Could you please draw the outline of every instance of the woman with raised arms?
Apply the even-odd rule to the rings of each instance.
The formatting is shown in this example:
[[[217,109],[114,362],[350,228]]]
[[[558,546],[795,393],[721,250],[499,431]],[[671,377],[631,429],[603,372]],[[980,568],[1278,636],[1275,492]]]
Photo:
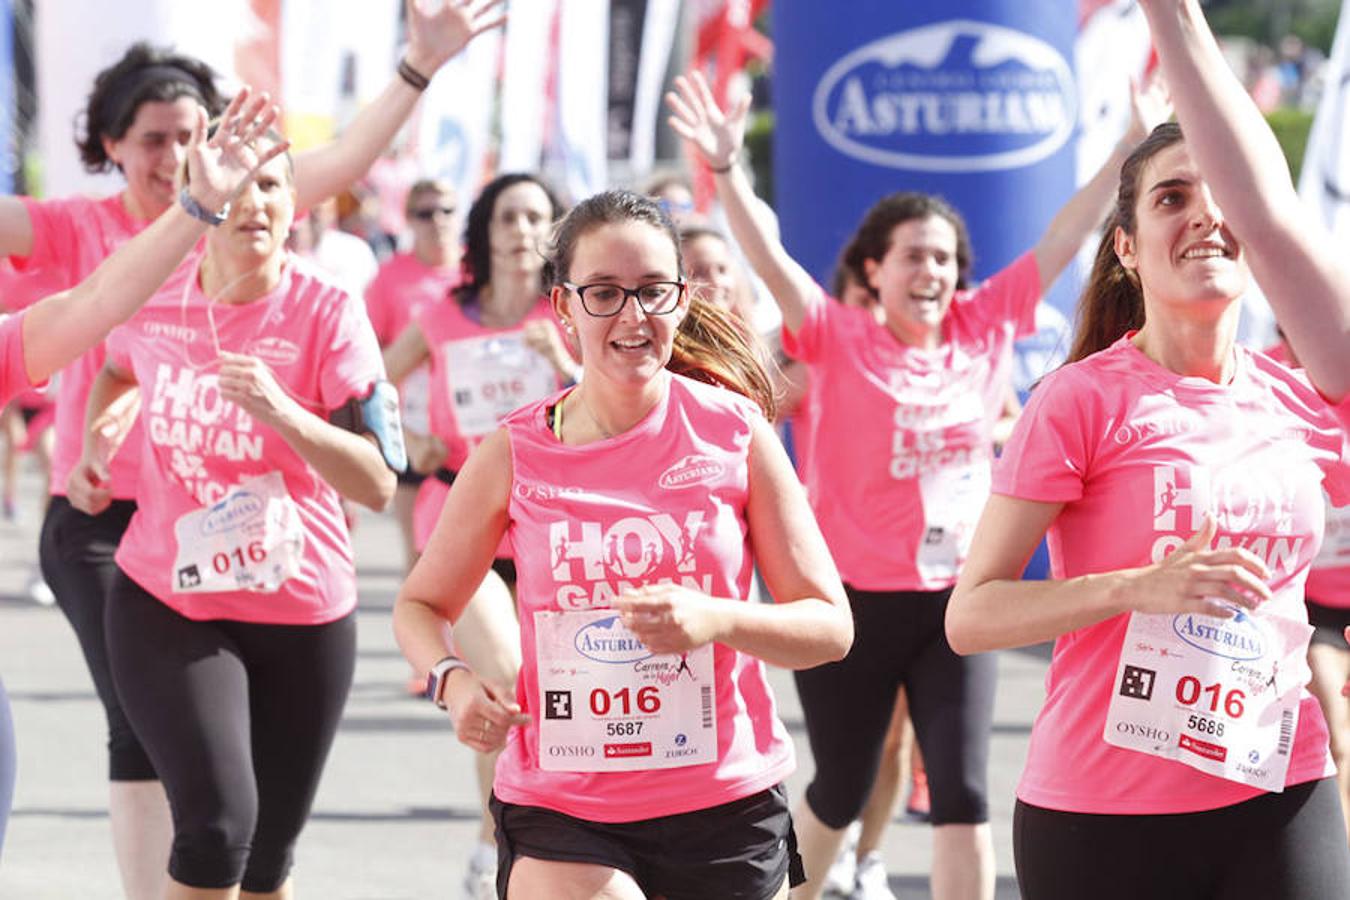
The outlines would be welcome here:
[[[1134,150],[1121,170],[1117,201],[1084,295],[1072,362],[1046,378],[1033,396],[999,462],[993,488],[947,617],[952,646],[964,654],[1055,639],[1044,707],[1035,724],[1013,823],[1019,886],[1027,899],[1154,896],[1320,900],[1350,896],[1350,864],[1324,718],[1308,689],[1305,579],[1323,533],[1323,488],[1335,503],[1350,502],[1350,455],[1344,434],[1350,373],[1344,352],[1350,311],[1350,281],[1323,233],[1301,215],[1279,146],[1223,59],[1195,0],[1146,0],[1144,7],[1182,125],[1162,125]],[[1308,367],[1305,376],[1235,344],[1236,324],[1249,272],[1257,274],[1287,335]],[[1021,568],[1042,536],[1048,536],[1053,579],[1020,583]]]

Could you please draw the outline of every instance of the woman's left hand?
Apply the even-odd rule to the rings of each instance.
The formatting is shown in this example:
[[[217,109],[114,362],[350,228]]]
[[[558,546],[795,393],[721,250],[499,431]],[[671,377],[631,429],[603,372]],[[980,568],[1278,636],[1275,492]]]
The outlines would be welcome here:
[[[406,0],[408,47],[406,56],[408,63],[418,72],[429,79],[448,61],[456,55],[474,38],[486,31],[502,25],[507,17],[503,14],[490,16],[505,0]]]
[[[296,404],[279,384],[268,366],[256,357],[223,351],[219,355],[219,387],[223,398],[244,409],[261,422],[274,426],[289,412],[295,408]]]
[[[1130,83],[1131,99],[1131,119],[1122,140],[1132,149],[1159,125],[1169,120],[1174,112],[1168,91],[1161,77],[1155,71],[1142,86],[1132,78]]]
[[[638,588],[616,597],[613,603],[625,626],[652,652],[658,654],[686,652],[718,639],[724,626],[724,614],[721,601],[697,591],[674,584],[659,584]]]

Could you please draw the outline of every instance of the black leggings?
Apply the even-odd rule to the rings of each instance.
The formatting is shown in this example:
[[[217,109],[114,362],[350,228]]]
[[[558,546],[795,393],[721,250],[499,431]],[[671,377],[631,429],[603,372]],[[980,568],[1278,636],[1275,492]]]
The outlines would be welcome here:
[[[168,872],[178,882],[198,888],[222,888],[242,883],[244,891],[267,892],[277,890],[289,875],[293,846],[308,816],[351,684],[355,661],[356,616],[317,626],[269,625],[222,620],[190,621],[151,596],[125,575],[119,573],[108,607],[107,633],[113,677],[127,713],[162,778],[171,806],[175,831]]]
[[[65,496],[52,496],[42,527],[40,542],[41,572],[76,634],[99,700],[104,708],[108,731],[109,775],[111,781],[142,781],[158,779],[153,765],[130,726],[114,688],[108,657],[104,626],[105,601],[119,572],[113,556],[137,506],[133,500],[116,500],[101,514],[92,517],[73,507]]]
[[[1204,812],[1166,815],[1100,815],[1053,811],[1018,802],[1014,814],[1014,854],[1019,885],[1024,900],[1271,900],[1344,900],[1350,896],[1350,856],[1341,815],[1336,779],[1329,778],[1266,794],[1238,804]]]
[[[866,802],[875,779],[899,687],[906,687],[911,718],[927,769],[933,824],[976,824],[988,821],[987,768],[997,664],[994,654],[956,655],[945,638],[944,619],[950,589],[936,592],[867,592],[847,587],[855,623],[855,641],[845,660],[794,673],[816,769],[805,795],[812,811],[825,825],[839,830],[858,817]]]

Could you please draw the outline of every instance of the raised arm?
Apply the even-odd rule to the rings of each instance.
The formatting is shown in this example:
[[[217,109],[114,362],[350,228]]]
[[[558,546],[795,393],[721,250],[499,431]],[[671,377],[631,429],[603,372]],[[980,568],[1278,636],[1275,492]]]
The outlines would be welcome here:
[[[1350,282],[1344,251],[1336,248],[1324,227],[1311,219],[1297,197],[1283,153],[1262,116],[1226,62],[1196,0],[1141,0],[1188,148],[1248,258],[1249,264],[1285,333],[1318,389],[1337,402],[1350,392]]]
[[[1145,89],[1131,82],[1132,115],[1129,126],[1110,155],[1093,177],[1078,190],[1056,214],[1034,248],[1043,293],[1047,291],[1095,230],[1099,228],[1114,204],[1118,186],[1120,169],[1129,154],[1157,125],[1167,121],[1172,111],[1160,80],[1154,78]]]
[[[1216,527],[1211,516],[1194,536],[1161,562],[1140,567],[1059,580],[1021,581],[1021,573],[1034,550],[1062,508],[1062,504],[1032,501],[995,494],[989,498],[972,540],[970,553],[951,598],[946,616],[946,632],[952,648],[961,655],[1043,642],[1125,612],[1160,613],[1190,611],[1220,617],[1233,617],[1235,605],[1251,609],[1271,595],[1264,581],[1271,575],[1259,559],[1241,548],[1210,550]]]
[[[800,670],[844,658],[853,640],[852,618],[844,590],[801,487],[775,433],[765,421],[756,422],[749,457],[749,495],[746,512],[754,555],[775,603],[759,604],[732,598],[716,598],[676,585],[653,585],[622,594],[613,601],[628,628],[654,653],[682,652],[715,641],[776,665]]]
[[[744,95],[725,113],[718,106],[702,73],[694,72],[690,77],[676,77],[674,91],[667,93],[666,100],[673,114],[669,119],[671,127],[694,146],[715,175],[718,198],[723,207],[732,235],[757,275],[762,279],[781,310],[785,326],[794,334],[801,328],[807,307],[819,297],[819,289],[812,278],[787,252],[754,192],[744,168],[739,164],[750,97]]]
[[[404,64],[412,70],[407,76],[397,72],[379,96],[360,111],[335,141],[297,155],[294,165],[298,207],[305,209],[339,193],[363,177],[379,156],[391,143],[412,112],[425,86],[412,83],[420,78],[427,82],[474,37],[505,22],[497,9],[504,0],[468,0],[462,3],[436,0],[405,0],[408,41]]]
[[[28,375],[35,382],[42,381],[101,341],[113,327],[131,317],[170,275],[205,232],[207,225],[175,204],[144,230],[117,250],[80,284],[42,299],[27,311],[22,325]],[[221,126],[208,140],[205,136],[207,115],[201,108],[187,152],[191,197],[206,211],[220,210],[253,176],[257,169],[287,148],[285,143],[269,145],[259,153],[253,144],[273,123],[278,113],[265,94],[253,97],[245,87],[225,111]]]

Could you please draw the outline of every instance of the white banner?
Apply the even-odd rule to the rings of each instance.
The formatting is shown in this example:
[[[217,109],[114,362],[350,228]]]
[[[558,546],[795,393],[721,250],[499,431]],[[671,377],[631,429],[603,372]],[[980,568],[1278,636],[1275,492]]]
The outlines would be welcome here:
[[[443,67],[424,94],[417,146],[422,171],[429,177],[445,178],[454,185],[460,197],[475,198],[482,182],[491,138],[490,131],[496,91],[497,67],[502,46],[501,29],[494,29],[473,40],[462,52]]]
[[[631,177],[640,178],[650,174],[655,160],[655,144],[657,120],[663,108],[662,98],[667,88],[665,79],[679,21],[680,0],[647,0],[635,96],[629,163]]]
[[[1302,167],[1298,190],[1304,201],[1336,237],[1343,239],[1350,236],[1350,137],[1346,133],[1350,122],[1350,8],[1348,4],[1343,6],[1329,62],[1325,74],[1325,86],[1310,135]]]
[[[504,172],[537,172],[541,165],[545,125],[548,114],[548,80],[557,63],[552,54],[552,31],[557,13],[557,0],[509,0],[503,66],[501,133],[501,147],[498,170]]]
[[[561,6],[557,83],[558,153],[566,164],[565,192],[575,199],[581,199],[608,187],[608,174],[606,134],[608,61],[607,56],[609,8],[608,0],[571,0]]]

